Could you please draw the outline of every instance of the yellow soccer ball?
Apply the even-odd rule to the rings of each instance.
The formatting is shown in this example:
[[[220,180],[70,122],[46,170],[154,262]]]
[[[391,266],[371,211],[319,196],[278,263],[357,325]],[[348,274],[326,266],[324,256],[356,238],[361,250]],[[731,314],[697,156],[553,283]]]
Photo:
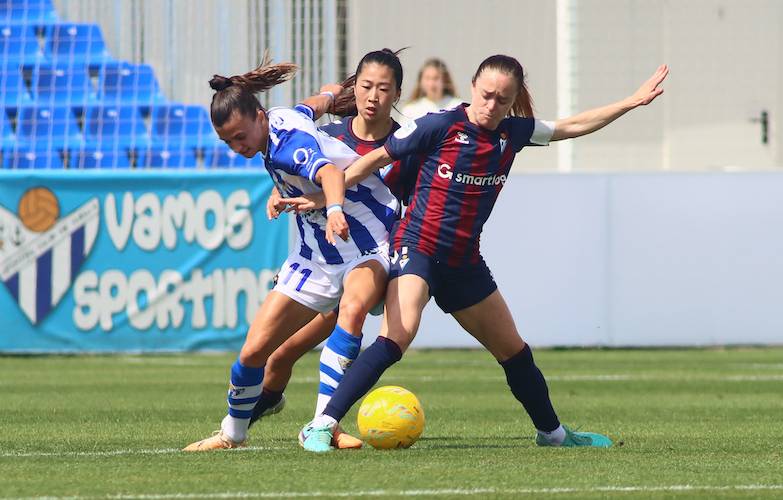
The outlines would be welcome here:
[[[384,386],[373,391],[366,396],[359,409],[358,416],[358,428],[362,439],[376,449],[408,448],[416,442],[422,434],[425,423],[425,417],[423,409],[417,397],[411,392],[401,387],[393,386]]]

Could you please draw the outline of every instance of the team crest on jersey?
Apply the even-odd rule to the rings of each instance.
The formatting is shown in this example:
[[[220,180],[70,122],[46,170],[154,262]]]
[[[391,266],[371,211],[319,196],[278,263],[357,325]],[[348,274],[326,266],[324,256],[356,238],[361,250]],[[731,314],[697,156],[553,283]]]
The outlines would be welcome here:
[[[457,132],[455,139],[455,142],[462,144],[468,145],[469,143],[469,139],[467,134],[463,132]]]
[[[501,154],[503,153],[506,148],[508,139],[508,135],[505,131],[500,134],[500,150]]]
[[[61,216],[59,201],[53,192],[45,187],[35,187],[26,191],[20,199],[16,214],[0,205],[0,278],[23,313],[33,325],[40,323],[58,304],[70,288],[79,270],[91,251],[95,241],[99,225],[99,203],[97,198],[91,199],[67,215]]]

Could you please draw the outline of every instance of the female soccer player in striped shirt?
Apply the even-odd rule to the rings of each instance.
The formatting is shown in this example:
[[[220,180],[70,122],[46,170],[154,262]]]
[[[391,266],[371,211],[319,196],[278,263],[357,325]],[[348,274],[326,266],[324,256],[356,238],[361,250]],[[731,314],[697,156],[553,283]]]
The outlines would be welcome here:
[[[269,65],[267,60],[260,67],[246,74],[227,78],[216,75],[209,83],[216,92],[211,103],[211,118],[218,134],[234,151],[248,158],[260,153],[264,155],[265,166],[280,193],[290,197],[322,192],[326,199],[326,210],[311,210],[296,214],[299,243],[282,266],[277,284],[268,295],[251,324],[240,353],[231,370],[227,413],[217,434],[185,447],[185,451],[200,451],[238,447],[244,445],[252,412],[261,395],[264,367],[268,358],[281,344],[318,314],[331,312],[338,304],[362,317],[381,299],[385,289],[389,264],[387,233],[398,216],[399,204],[379,176],[370,176],[360,182],[351,195],[346,197],[343,169],[357,159],[359,155],[338,140],[316,130],[313,120],[334,95],[316,96],[293,108],[264,109],[255,95],[291,77],[296,69],[292,64]]]
[[[383,372],[402,357],[416,334],[423,310],[430,297],[493,354],[504,370],[513,395],[521,402],[538,431],[536,441],[540,446],[611,446],[611,439],[597,433],[574,432],[561,424],[550,401],[546,381],[534,362],[530,347],[521,339],[510,312],[479,250],[479,236],[510,171],[514,156],[525,146],[539,145],[592,133],[637,107],[651,103],[663,90],[659,86],[669,71],[664,64],[630,98],[553,122],[534,119],[521,65],[512,57],[497,54],[483,61],[472,79],[472,103],[438,113],[429,114],[395,133],[384,146],[366,155],[346,170],[347,187],[402,155],[421,155],[420,167],[410,206],[392,238],[393,255],[381,336],[355,360],[323,413],[304,428],[306,450],[318,452],[329,451],[333,428],[354,404],[377,382]]]

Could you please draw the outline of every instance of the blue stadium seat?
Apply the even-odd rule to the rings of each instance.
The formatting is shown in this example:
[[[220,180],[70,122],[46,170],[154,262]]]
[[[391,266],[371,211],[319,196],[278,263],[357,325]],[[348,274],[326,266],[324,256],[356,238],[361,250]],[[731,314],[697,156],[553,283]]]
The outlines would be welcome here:
[[[52,2],[52,0],[0,0],[0,24],[46,25],[58,22],[58,18]]]
[[[4,66],[27,64],[32,65],[42,60],[43,54],[39,46],[33,26],[17,25],[0,25],[0,60]]]
[[[198,165],[194,149],[180,145],[182,146],[172,148],[154,147],[145,149],[137,150],[137,168],[194,168]]]
[[[33,97],[39,105],[62,105],[83,106],[96,101],[97,95],[91,84],[88,67],[84,65],[42,64],[34,67],[31,84]]]
[[[62,149],[79,148],[83,143],[83,137],[71,107],[59,106],[53,107],[26,107],[20,108],[17,118],[17,138],[21,147],[38,148]]]
[[[98,67],[112,60],[104,42],[100,26],[93,24],[62,23],[47,27],[46,32],[45,55],[54,62],[70,64],[86,64],[92,67]]]
[[[152,109],[152,138],[155,143],[164,147],[184,145],[199,148],[212,147],[218,140],[206,110],[203,106],[175,104],[173,105],[159,106]]]
[[[3,108],[0,112],[0,146],[3,150],[14,147],[16,143],[16,137],[5,110]]]
[[[101,147],[105,149],[136,148],[149,146],[150,139],[141,114],[137,107],[131,106],[97,105],[86,109],[84,117],[84,129],[85,139],[88,145]]]
[[[236,153],[223,143],[218,143],[215,147],[206,149],[205,153],[204,162],[206,168],[264,168],[264,163],[262,155],[257,155],[252,158],[248,159]]]
[[[103,169],[118,168],[128,168],[131,166],[127,150],[123,149],[119,150],[115,149],[90,147],[82,149],[70,151],[69,162],[69,169],[86,169],[99,168]]]
[[[3,167],[10,169],[63,169],[63,163],[58,151],[47,149],[33,149],[12,149],[3,151]]]
[[[29,104],[33,101],[25,84],[21,69],[18,65],[11,64],[10,66],[4,66],[0,62],[0,106],[11,107],[16,107]]]
[[[101,68],[99,83],[99,97],[103,102],[115,104],[132,104],[142,106],[150,106],[165,103],[166,99],[161,90],[152,67],[145,64],[134,64],[119,61],[108,63]]]

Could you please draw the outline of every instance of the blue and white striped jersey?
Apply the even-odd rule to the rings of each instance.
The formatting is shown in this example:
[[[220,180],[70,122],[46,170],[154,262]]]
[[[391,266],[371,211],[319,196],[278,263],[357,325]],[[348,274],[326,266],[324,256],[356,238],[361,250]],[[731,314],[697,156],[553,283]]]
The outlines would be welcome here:
[[[313,120],[312,110],[303,104],[293,108],[273,108],[268,111],[269,129],[269,142],[264,164],[282,195],[290,197],[321,191],[321,187],[314,182],[317,171],[323,166],[330,163],[344,170],[360,156],[340,141],[317,129]],[[336,247],[329,244],[325,237],[326,209],[313,210],[297,215],[296,220],[299,231],[300,256],[317,262],[328,264],[339,264],[348,262],[359,256],[375,252],[388,241],[389,233],[398,215],[399,203],[378,175],[372,175],[355,186],[347,189],[345,195],[344,214],[349,227],[350,238],[346,243],[337,237]]]

